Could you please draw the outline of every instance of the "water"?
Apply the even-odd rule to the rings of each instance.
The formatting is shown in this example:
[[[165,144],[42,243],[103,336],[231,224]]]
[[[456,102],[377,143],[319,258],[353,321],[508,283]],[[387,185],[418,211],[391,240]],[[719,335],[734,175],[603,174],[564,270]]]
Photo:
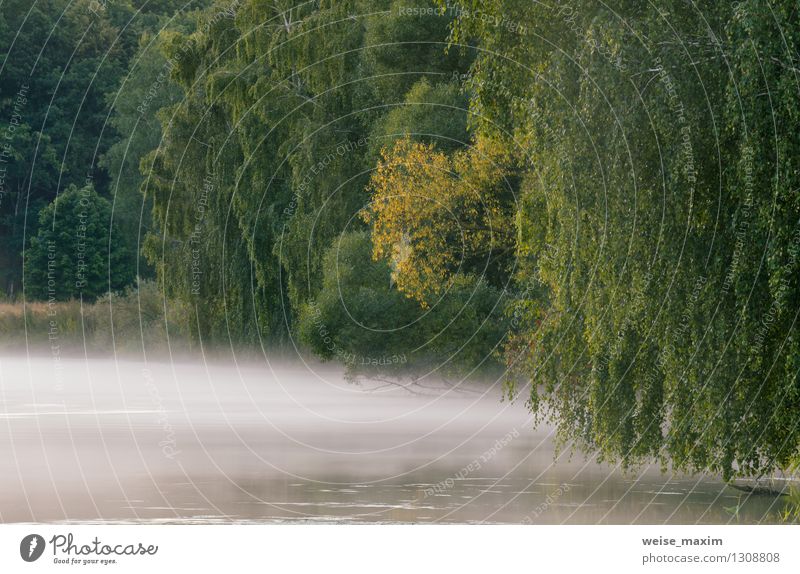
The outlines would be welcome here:
[[[750,496],[724,486],[718,477],[662,474],[652,466],[627,475],[579,454],[555,456],[551,428],[535,428],[522,403],[501,402],[499,387],[488,385],[479,392],[424,390],[419,395],[377,383],[358,386],[346,382],[337,368],[301,364],[207,364],[203,361],[162,363],[97,359],[7,358],[0,358],[0,522],[131,522],[164,523],[266,522],[613,523],[713,523],[774,521],[781,504],[770,496]]]

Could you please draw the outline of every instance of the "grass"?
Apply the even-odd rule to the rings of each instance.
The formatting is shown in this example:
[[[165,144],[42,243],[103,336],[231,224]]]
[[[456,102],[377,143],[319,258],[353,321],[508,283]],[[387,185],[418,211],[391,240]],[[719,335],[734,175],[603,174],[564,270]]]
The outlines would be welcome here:
[[[68,351],[83,351],[103,353],[111,350],[136,352],[144,350],[150,352],[166,351],[170,346],[181,351],[191,347],[191,336],[186,306],[166,300],[152,281],[141,281],[137,288],[130,288],[121,294],[109,294],[91,303],[82,303],[77,300],[50,302],[0,303],[0,350],[33,349]]]

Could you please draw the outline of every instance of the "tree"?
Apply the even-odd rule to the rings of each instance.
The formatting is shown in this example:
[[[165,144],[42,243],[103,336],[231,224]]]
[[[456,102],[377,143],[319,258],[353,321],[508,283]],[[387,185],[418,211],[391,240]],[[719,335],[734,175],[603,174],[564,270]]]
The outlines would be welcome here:
[[[432,3],[426,0],[372,0],[360,4],[362,12],[374,15],[365,20],[364,51],[362,60],[363,76],[371,78],[367,85],[376,103],[391,104],[399,103],[418,81],[425,79],[432,84],[442,83],[466,73],[474,56],[474,52],[456,49],[447,50],[448,31],[453,19],[453,12],[447,10],[434,13]]]
[[[111,110],[109,124],[120,135],[100,159],[99,165],[107,171],[110,180],[109,191],[113,201],[115,226],[126,241],[132,257],[130,265],[136,267],[138,275],[146,277],[154,273],[139,252],[140,243],[150,229],[152,205],[141,193],[143,177],[140,170],[141,159],[157,148],[163,135],[157,115],[158,111],[179,101],[182,92],[171,79],[170,74],[173,64],[164,57],[160,44],[176,30],[190,29],[193,25],[189,17],[179,15],[168,22],[162,18],[163,26],[156,36],[146,29],[140,37],[138,49],[131,57],[126,76],[121,81],[119,88],[106,96],[107,105]],[[159,3],[146,3],[144,7],[152,11],[168,10],[175,0],[163,0]]]
[[[432,83],[428,78],[423,78],[414,84],[405,95],[403,102],[393,105],[386,114],[375,121],[370,136],[370,150],[368,160],[371,165],[377,165],[381,158],[381,152],[383,148],[391,149],[396,140],[407,137],[414,141],[434,145],[438,150],[449,153],[469,145],[469,137],[467,129],[467,97],[463,92],[459,81],[451,78],[447,81]]]
[[[22,274],[22,253],[29,238],[37,232],[38,212],[71,184],[83,186],[89,177],[98,193],[109,198],[109,173],[98,161],[119,138],[117,121],[109,122],[109,103],[118,89],[143,32],[158,29],[164,18],[156,13],[174,11],[187,3],[181,0],[116,0],[110,3],[91,0],[53,0],[35,3],[17,0],[7,0],[0,12],[0,121],[4,148],[0,164],[0,240],[5,248],[0,255],[0,286],[11,298],[17,293]],[[115,216],[125,218],[124,210],[116,209]]]
[[[455,152],[452,156],[436,151],[432,145],[417,143],[406,138],[397,142],[392,149],[383,151],[383,157],[371,179],[372,201],[362,215],[365,221],[371,224],[374,247],[373,258],[391,261],[393,278],[399,289],[425,306],[446,290],[457,273],[484,276],[489,283],[500,288],[508,277],[509,256],[514,250],[513,219],[513,189],[508,179],[507,156],[503,148],[486,139],[479,139],[472,149]]]
[[[461,1],[454,39],[477,42],[482,50],[472,69],[474,131],[504,138],[510,150],[530,166],[523,180],[516,223],[519,238],[516,300],[511,310],[518,319],[508,358],[520,379],[532,381],[530,403],[536,413],[548,413],[558,426],[560,439],[626,465],[654,458],[677,469],[759,476],[787,466],[800,448],[798,357],[798,201],[797,137],[797,92],[796,69],[798,14],[793,2],[699,3],[666,2],[656,8],[625,1],[612,10],[590,1],[550,7],[525,1]],[[492,19],[471,17],[478,12],[502,16],[517,26],[495,26]]]
[[[145,245],[146,254],[170,294],[196,301],[205,311],[198,321],[205,337],[234,337],[241,342],[281,343],[293,327],[300,307],[317,296],[323,284],[323,255],[344,231],[365,229],[357,214],[369,200],[368,185],[377,147],[370,141],[400,131],[415,132],[415,122],[425,102],[439,111],[422,128],[445,129],[444,136],[462,137],[465,123],[462,98],[453,82],[453,73],[465,73],[461,57],[444,55],[448,17],[429,22],[399,13],[396,2],[332,1],[314,3],[244,1],[232,16],[223,11],[222,0],[200,15],[194,33],[174,34],[164,40],[165,56],[176,62],[172,77],[183,93],[183,100],[160,111],[164,143],[145,159],[143,190],[153,203],[154,224]],[[388,24],[397,43],[387,50],[371,43]],[[393,76],[406,78],[394,87],[391,102],[379,96]],[[203,265],[194,290],[190,265],[193,251]],[[197,228],[197,206],[205,189],[210,189],[201,225]],[[417,37],[421,30],[432,36],[426,45],[405,41]],[[420,53],[432,55],[429,60],[415,61]],[[419,73],[405,74],[413,63]]]
[[[111,205],[107,200],[99,196],[90,184],[80,189],[73,185],[41,211],[39,218],[39,231],[25,251],[26,277],[25,292],[29,298],[47,300],[65,300],[77,297],[89,302],[108,292],[118,291],[131,284],[134,278],[134,269],[129,265],[128,256],[119,234],[110,233],[111,217]]]
[[[371,259],[372,245],[369,234],[362,232],[343,234],[325,254],[323,285],[317,298],[303,306],[297,325],[297,332],[301,341],[326,360],[337,360],[347,367],[351,375],[392,375],[399,378],[410,377],[414,379],[431,375],[438,377],[459,377],[500,372],[501,350],[508,322],[503,313],[505,300],[502,292],[491,287],[484,281],[463,276],[453,281],[450,289],[426,309],[397,290],[391,279],[389,267],[385,261]]]

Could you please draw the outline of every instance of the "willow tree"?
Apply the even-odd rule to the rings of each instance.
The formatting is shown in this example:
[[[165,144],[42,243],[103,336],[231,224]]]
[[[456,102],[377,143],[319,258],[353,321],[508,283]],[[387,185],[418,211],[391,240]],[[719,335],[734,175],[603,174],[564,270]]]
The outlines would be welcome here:
[[[786,466],[800,446],[798,359],[798,223],[797,114],[798,13],[793,2],[694,3],[670,2],[644,7],[638,2],[620,2],[612,10],[589,0],[549,6],[519,1],[459,1],[460,16],[453,32],[457,42],[475,41],[480,52],[472,70],[473,116],[483,118],[474,129],[504,137],[509,147],[531,165],[523,182],[518,217],[518,300],[510,309],[517,321],[508,359],[519,378],[532,380],[531,408],[554,419],[562,442],[577,445],[624,464],[655,458],[679,468],[739,475],[760,475]]]
[[[146,243],[147,255],[172,295],[197,302],[199,331],[213,337],[241,341],[286,342],[298,309],[318,295],[323,283],[323,254],[343,232],[365,228],[356,215],[368,200],[366,189],[375,148],[369,137],[398,127],[398,113],[384,123],[383,117],[407,104],[418,105],[426,96],[423,88],[408,102],[406,91],[427,77],[436,98],[451,94],[438,88],[439,82],[449,82],[463,58],[444,54],[448,17],[425,23],[398,11],[397,2],[360,0],[311,2],[246,0],[235,4],[220,0],[199,16],[193,33],[167,33],[162,39],[174,83],[184,92],[181,101],[159,111],[163,134],[162,145],[143,162],[145,193],[152,198],[155,223]],[[407,41],[421,34],[428,35],[424,50]],[[416,62],[416,55],[435,53],[440,56]],[[392,100],[381,99],[391,84]]]

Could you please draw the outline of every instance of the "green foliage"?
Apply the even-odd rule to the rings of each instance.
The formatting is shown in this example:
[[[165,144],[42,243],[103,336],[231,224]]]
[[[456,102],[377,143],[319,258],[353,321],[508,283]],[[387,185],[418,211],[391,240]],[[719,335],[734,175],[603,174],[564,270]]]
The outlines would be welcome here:
[[[75,298],[92,301],[106,292],[119,290],[130,284],[134,277],[134,270],[119,235],[114,233],[109,237],[111,226],[111,205],[107,200],[99,196],[90,184],[80,189],[73,185],[40,212],[39,231],[25,251],[26,273],[26,291],[33,299],[54,300],[64,300]]]
[[[449,81],[433,84],[425,77],[413,85],[406,94],[404,102],[391,110],[383,117],[376,121],[370,139],[371,147],[369,160],[374,166],[380,160],[380,149],[391,148],[396,140],[406,136],[422,142],[432,144],[444,151],[454,151],[467,145],[469,139],[467,131],[467,98],[464,94],[459,81]]]
[[[415,131],[421,110],[429,106],[440,111],[426,114],[430,131],[464,141],[465,110],[451,77],[460,58],[443,55],[447,18],[422,26],[437,37],[423,48],[426,61],[417,61],[421,44],[410,42],[420,33],[420,19],[382,10],[385,6],[361,1],[264,3],[252,0],[239,3],[233,18],[220,11],[226,4],[218,3],[201,16],[194,34],[174,35],[165,43],[166,55],[177,62],[172,77],[183,89],[184,100],[160,112],[165,142],[143,162],[145,195],[153,201],[154,224],[144,250],[171,295],[200,302],[207,311],[199,331],[208,338],[232,338],[245,343],[285,341],[298,309],[318,294],[322,284],[322,255],[345,229],[364,228],[357,215],[368,200],[367,185],[376,150],[393,134]],[[370,39],[388,26],[399,45],[376,47]],[[204,188],[213,188],[198,230],[197,204]],[[389,106],[379,98],[389,82],[396,101],[404,107]],[[191,276],[190,261],[201,261],[201,273]],[[411,62],[426,73],[407,74]],[[406,97],[405,91],[424,77],[432,80],[418,83]],[[393,73],[404,78],[400,83],[390,82]],[[196,229],[202,237],[192,241]]]
[[[446,50],[450,26],[453,20],[451,12],[432,14],[433,3],[427,0],[383,0],[362,3],[363,12],[373,14],[365,23],[365,33],[364,44],[366,48],[363,59],[364,75],[370,77],[369,86],[376,100],[383,104],[400,102],[418,80],[426,79],[433,83],[445,82],[464,73],[469,67],[474,53],[456,49]]]
[[[793,2],[702,3],[700,19],[694,6],[672,1],[652,8],[626,1],[611,11],[592,1],[553,7],[523,2],[460,2],[466,10],[482,10],[522,24],[516,31],[465,15],[457,24],[456,38],[474,38],[486,51],[474,63],[476,130],[505,134],[509,145],[530,168],[525,178],[518,217],[520,297],[524,299],[509,359],[521,379],[533,378],[532,408],[553,417],[562,439],[628,465],[654,457],[677,468],[735,475],[760,475],[786,466],[800,445],[797,310],[800,263],[800,228],[796,72],[798,13]]]
[[[155,36],[145,31],[139,41],[139,50],[132,56],[127,75],[122,79],[119,89],[107,95],[108,106],[113,110],[108,123],[121,135],[101,158],[98,165],[107,170],[110,179],[109,190],[113,198],[115,226],[125,239],[131,253],[136,255],[143,239],[150,227],[152,203],[143,196],[140,190],[143,178],[139,168],[143,157],[158,147],[162,136],[161,126],[156,113],[162,108],[178,102],[181,92],[170,79],[171,64],[161,52],[162,34]],[[139,276],[148,276],[151,272],[143,259],[132,260],[130,264],[137,267]],[[168,23],[171,29],[189,25],[184,19],[177,18]],[[169,33],[164,31],[163,36],[168,37]]]
[[[124,127],[113,121],[109,124],[109,103],[127,72],[129,63],[143,33],[160,27],[164,21],[163,13],[172,13],[187,3],[180,0],[139,1],[53,0],[32,3],[22,0],[5,1],[0,15],[0,135],[4,143],[0,189],[0,240],[5,248],[0,253],[0,288],[12,299],[18,295],[22,272],[22,254],[27,238],[37,234],[38,212],[70,185],[83,186],[89,176],[100,196],[109,197],[110,175],[98,161],[119,137],[116,128]],[[126,205],[115,211],[117,220],[134,218],[123,212],[130,206]],[[193,4],[200,8],[205,0]]]
[[[323,285],[318,297],[303,306],[297,328],[299,339],[324,359],[335,359],[347,366],[351,373],[414,373],[418,375],[458,376],[499,371],[501,347],[507,326],[502,314],[505,303],[502,293],[473,278],[460,277],[449,290],[427,309],[398,291],[391,279],[389,266],[383,261],[373,261],[370,235],[365,232],[343,234],[325,254]]]

